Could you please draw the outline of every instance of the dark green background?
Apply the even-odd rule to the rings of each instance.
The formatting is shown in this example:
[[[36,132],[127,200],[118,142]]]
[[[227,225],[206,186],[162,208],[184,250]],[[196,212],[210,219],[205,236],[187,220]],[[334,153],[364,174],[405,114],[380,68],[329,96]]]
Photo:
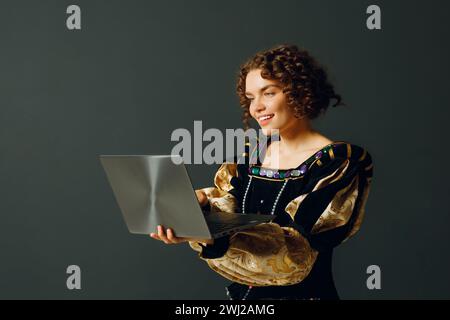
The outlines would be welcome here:
[[[203,120],[203,128],[235,128],[240,126],[240,110],[234,90],[238,66],[256,51],[287,42],[306,48],[325,66],[348,106],[334,109],[315,123],[316,128],[334,140],[346,140],[367,148],[374,159],[375,174],[362,228],[356,236],[336,249],[334,271],[338,290],[342,298],[375,299],[449,298],[449,192],[448,149],[449,89],[448,2],[435,1],[79,1],[0,1],[0,244],[0,298],[77,299],[225,299],[224,286],[230,282],[213,272],[187,245],[167,246],[148,237],[129,234],[97,158],[98,154],[162,154],[171,152],[170,133],[177,128],[193,129],[193,120]],[[217,166],[193,165],[188,167],[196,187],[210,186]],[[66,27],[66,7],[77,3],[82,9],[82,31],[69,31]],[[69,291],[66,287],[66,267],[72,264],[80,265],[82,272],[82,290]],[[382,30],[371,31],[366,28],[366,7],[372,4],[380,5],[382,12]],[[382,273],[382,290],[366,289],[366,267],[372,264],[380,265]]]

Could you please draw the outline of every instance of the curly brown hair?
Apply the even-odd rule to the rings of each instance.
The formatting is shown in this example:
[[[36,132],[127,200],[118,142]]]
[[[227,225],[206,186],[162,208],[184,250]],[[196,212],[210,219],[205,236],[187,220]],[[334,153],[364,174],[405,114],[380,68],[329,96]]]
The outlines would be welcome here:
[[[295,116],[299,118],[306,117],[313,119],[325,112],[329,105],[331,99],[337,100],[332,106],[344,105],[340,95],[336,94],[332,85],[329,81],[325,71],[309,53],[308,51],[300,49],[294,45],[280,45],[271,49],[257,53],[240,67],[236,90],[238,95],[240,104],[243,109],[243,115],[242,119],[245,129],[249,128],[249,121],[251,117],[249,110],[250,102],[245,93],[245,84],[247,75],[251,70],[258,69],[262,69],[261,76],[266,79],[275,80],[280,82],[283,91],[287,97],[288,105],[293,107]]]

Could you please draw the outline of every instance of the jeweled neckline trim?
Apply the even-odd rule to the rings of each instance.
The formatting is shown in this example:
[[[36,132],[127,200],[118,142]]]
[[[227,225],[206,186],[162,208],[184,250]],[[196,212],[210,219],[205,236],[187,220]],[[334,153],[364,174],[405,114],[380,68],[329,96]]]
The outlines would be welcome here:
[[[346,142],[338,141],[329,144],[319,150],[313,155],[307,159],[301,164],[298,167],[289,169],[275,169],[254,165],[249,167],[249,173],[254,176],[259,177],[271,178],[276,179],[284,179],[299,178],[305,175],[308,171],[313,163],[319,160],[326,154],[330,154],[330,149],[333,155],[333,146],[344,143]]]

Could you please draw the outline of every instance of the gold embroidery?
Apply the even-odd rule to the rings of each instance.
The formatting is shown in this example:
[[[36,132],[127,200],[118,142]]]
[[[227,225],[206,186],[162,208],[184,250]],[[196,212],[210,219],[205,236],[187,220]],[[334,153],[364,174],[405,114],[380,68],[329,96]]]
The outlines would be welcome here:
[[[367,152],[364,148],[362,156],[357,160],[359,161],[363,161],[365,158],[367,154]]]
[[[311,192],[313,192],[326,186],[340,179],[344,175],[348,168],[350,162],[347,158],[341,165],[340,167],[336,169],[333,173],[319,180]],[[285,208],[285,210],[291,217],[293,221],[301,203],[306,197],[309,193],[307,194],[303,194],[292,200],[288,204]]]
[[[210,267],[215,271],[231,281],[254,286],[283,285],[295,284],[303,280],[310,272],[317,257],[318,252],[311,248],[307,240],[298,233],[295,229],[288,227],[282,227],[273,223],[264,223],[237,233],[230,238],[230,246],[228,251],[223,257],[215,259],[205,259]]]
[[[285,207],[285,211],[289,214],[292,220],[294,220],[296,214],[299,207],[301,203],[308,194],[304,194],[299,196],[293,200],[289,202],[287,206]]]
[[[371,187],[370,182],[368,182],[364,189],[363,193],[362,193],[360,202],[358,208],[355,210],[358,210],[357,214],[357,218],[352,229],[349,233],[348,236],[342,241],[344,242],[346,241],[356,233],[360,229],[363,219],[365,215],[365,209],[369,193],[370,193],[370,189]]]
[[[332,148],[331,148],[328,150],[329,154],[331,160],[335,159],[335,157],[334,152]]]
[[[353,212],[355,204],[358,194],[359,176],[357,175],[347,187],[337,192],[332,200],[316,222],[313,227],[311,231],[312,234],[321,232],[345,225],[349,220]]]
[[[190,241],[189,240],[189,244],[192,249],[200,253],[202,250],[202,249],[199,243],[198,242]]]
[[[214,187],[209,187],[207,188],[199,189],[206,193],[211,209],[211,212],[236,212],[237,206],[237,201],[235,197],[231,194],[227,192]]]
[[[219,189],[226,191],[228,191],[232,189],[233,188],[230,182],[233,176],[236,176],[237,170],[237,164],[233,163],[223,163],[219,168],[215,175],[214,180],[215,186]]]

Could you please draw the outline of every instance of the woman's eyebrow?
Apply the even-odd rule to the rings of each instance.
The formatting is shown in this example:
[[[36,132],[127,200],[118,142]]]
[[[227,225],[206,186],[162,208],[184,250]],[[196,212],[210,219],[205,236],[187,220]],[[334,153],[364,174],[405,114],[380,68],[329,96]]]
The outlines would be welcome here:
[[[274,84],[271,84],[267,85],[259,89],[260,93],[261,92],[267,89],[268,88],[274,86],[272,87],[282,88],[278,85]],[[250,92],[245,92],[246,95],[252,95],[252,93]]]

